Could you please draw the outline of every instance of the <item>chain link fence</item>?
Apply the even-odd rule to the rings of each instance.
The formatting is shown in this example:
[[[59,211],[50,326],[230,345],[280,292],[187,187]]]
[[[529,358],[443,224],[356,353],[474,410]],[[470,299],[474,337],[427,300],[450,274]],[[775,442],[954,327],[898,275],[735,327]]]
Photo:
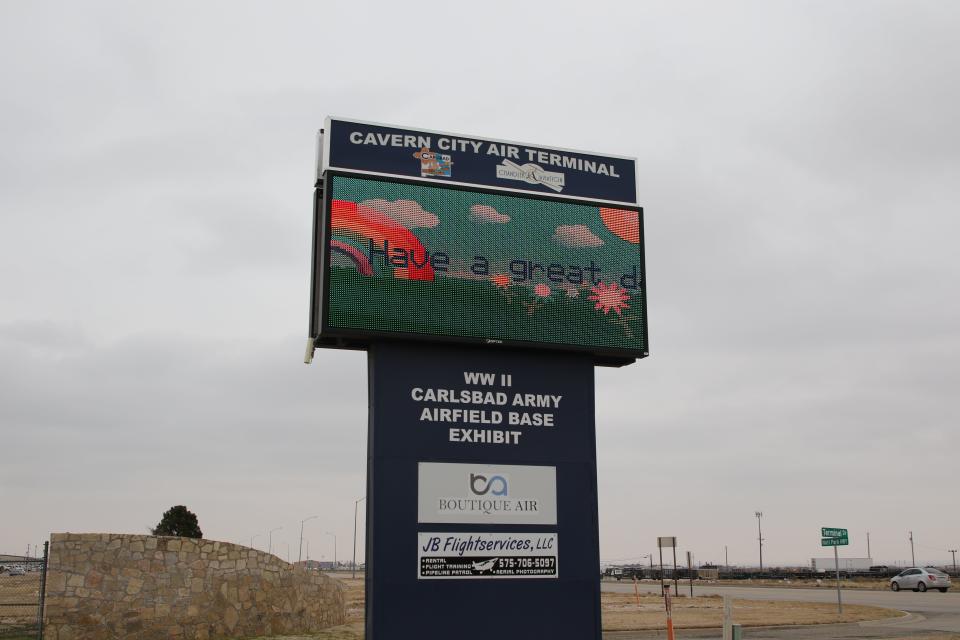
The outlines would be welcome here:
[[[44,543],[42,557],[16,556],[0,556],[0,640],[41,640],[43,631],[42,627],[48,544]]]

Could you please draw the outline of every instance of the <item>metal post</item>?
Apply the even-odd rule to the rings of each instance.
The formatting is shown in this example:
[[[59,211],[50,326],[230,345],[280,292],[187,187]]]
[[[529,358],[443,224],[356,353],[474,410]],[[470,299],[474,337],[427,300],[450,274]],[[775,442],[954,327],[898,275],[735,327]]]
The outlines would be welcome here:
[[[673,571],[674,591],[679,597],[678,580],[677,570],[676,551],[676,545],[673,548]]]
[[[672,609],[670,593],[670,586],[668,583],[665,587],[664,597],[665,601],[665,606],[667,617],[667,636],[668,640],[674,640],[674,632],[672,618]]]
[[[725,547],[725,567],[728,571],[729,567],[728,552],[728,548],[726,544]]]
[[[664,579],[663,564],[662,551],[662,547],[658,544],[660,560],[659,563],[660,574],[661,592],[661,597],[664,597]]]
[[[46,582],[49,545],[49,541],[45,541],[43,548],[43,558],[41,567],[40,586],[37,621],[38,633],[37,640],[42,640],[43,636]]]
[[[358,506],[360,502],[366,499],[366,496],[365,496],[355,501],[354,523],[353,542],[352,576],[355,580],[356,568],[356,548],[357,526],[357,518]]]
[[[957,551],[956,549],[952,550],[947,550],[952,554],[953,558],[953,567],[954,573],[956,576],[957,572],[956,555]]]
[[[756,511],[755,515],[758,521],[758,535],[759,549],[760,571],[762,574],[763,570],[763,565],[762,550],[763,542],[761,524],[761,519],[762,515],[763,515],[761,511]]]
[[[909,533],[909,539],[911,547],[911,558],[912,566],[916,566],[914,550],[913,532],[911,530]]]
[[[836,578],[837,592],[838,602],[838,608],[839,616],[843,614],[841,595],[840,577],[839,568],[838,551],[838,547],[834,545],[835,562]]]
[[[868,530],[866,533],[868,552],[868,558],[872,559],[872,555],[870,549],[870,533]]]
[[[723,625],[722,636],[723,640],[732,640],[732,597],[728,595],[723,595]]]
[[[269,534],[268,553],[272,554],[272,533],[275,531],[282,530],[283,526],[270,530]]]
[[[687,551],[688,572],[690,595],[690,597],[693,598],[693,584],[692,561],[692,553],[689,551]]]
[[[303,536],[304,524],[305,522],[319,517],[318,515],[315,515],[301,520],[300,541],[300,547],[298,557],[298,562],[302,561],[303,547]]]

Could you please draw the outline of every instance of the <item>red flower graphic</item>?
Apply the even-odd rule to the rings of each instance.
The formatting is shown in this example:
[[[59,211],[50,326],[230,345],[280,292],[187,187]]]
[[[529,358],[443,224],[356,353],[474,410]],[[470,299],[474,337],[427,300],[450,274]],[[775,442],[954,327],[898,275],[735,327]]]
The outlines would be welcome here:
[[[490,277],[491,282],[497,287],[505,290],[508,288],[510,280],[506,274],[498,274]]]
[[[551,296],[552,290],[545,284],[541,283],[534,286],[534,293],[539,297],[545,298]]]
[[[613,282],[608,284],[602,282],[592,287],[592,295],[588,296],[588,300],[596,302],[595,309],[598,310],[602,309],[605,315],[612,309],[620,316],[622,310],[630,306],[625,302],[629,299],[629,293],[617,283]]]

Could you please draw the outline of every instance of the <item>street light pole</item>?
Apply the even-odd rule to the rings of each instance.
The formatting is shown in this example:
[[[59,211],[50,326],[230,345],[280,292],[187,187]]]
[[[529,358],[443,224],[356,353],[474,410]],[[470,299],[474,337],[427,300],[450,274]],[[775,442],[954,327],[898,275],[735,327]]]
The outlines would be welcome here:
[[[909,533],[909,539],[911,547],[911,558],[912,566],[916,566],[914,547],[913,533],[911,530]]]
[[[269,534],[268,553],[272,554],[272,533],[275,531],[282,530],[283,526],[269,530]]]
[[[304,524],[305,522],[319,517],[318,515],[315,515],[301,520],[300,541],[300,547],[298,557],[298,562],[302,561],[303,541],[303,536]]]
[[[957,568],[956,557],[957,549],[952,549],[954,550],[947,550],[952,554],[953,558],[953,569],[955,574],[957,574]]]
[[[868,558],[872,558],[872,557],[870,549],[870,533],[868,530],[866,533],[868,552]]]
[[[334,552],[333,569],[336,570],[337,564],[337,549],[336,534],[329,532],[324,533],[333,537],[334,543]]]
[[[355,501],[354,523],[353,542],[352,576],[352,578],[355,578],[356,568],[356,548],[357,526],[357,517],[358,507],[359,503],[365,500],[367,496],[365,496]]]
[[[258,534],[251,536],[249,546],[251,547],[249,548],[254,548],[253,545],[255,538],[260,537],[261,534]]]
[[[761,525],[762,511],[756,511],[755,515],[758,521],[758,536],[759,548],[760,570],[761,574],[763,571],[763,565],[762,550],[763,542]]]

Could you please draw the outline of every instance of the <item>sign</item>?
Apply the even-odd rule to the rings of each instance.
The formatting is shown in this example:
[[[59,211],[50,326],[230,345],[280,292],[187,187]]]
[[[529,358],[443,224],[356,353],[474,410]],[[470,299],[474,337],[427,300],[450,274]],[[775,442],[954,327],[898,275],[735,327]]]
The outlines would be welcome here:
[[[540,524],[555,525],[557,521],[556,488],[556,468],[552,466],[495,465],[421,462],[418,466],[418,523]]]
[[[593,359],[589,354],[491,350],[473,347],[377,342],[369,350],[370,401],[368,434],[366,637],[477,640],[550,637],[601,640]]]
[[[825,527],[821,529],[821,536],[825,538],[832,537],[840,537],[844,538],[848,537],[848,530],[839,528],[829,528]]]
[[[671,548],[676,547],[676,537],[657,537],[657,543],[659,548]]]
[[[335,173],[327,171],[316,219],[314,298],[311,332],[317,346],[358,348],[381,338],[470,343],[496,347],[511,346],[587,352],[622,363],[648,355],[646,296],[642,211],[634,206],[565,201]]]
[[[471,533],[449,532],[420,532],[418,536],[418,579],[528,578],[556,578],[558,574],[557,535],[553,533],[544,534],[524,533]]]
[[[849,539],[846,537],[838,538],[821,538],[821,545],[825,547],[834,546],[845,546],[849,544]]]
[[[477,186],[495,188],[502,191],[520,192],[632,205],[637,203],[636,161],[632,158],[542,146],[419,129],[412,129],[339,118],[326,118],[318,181],[326,170],[343,170],[385,176],[409,178],[451,186]]]

